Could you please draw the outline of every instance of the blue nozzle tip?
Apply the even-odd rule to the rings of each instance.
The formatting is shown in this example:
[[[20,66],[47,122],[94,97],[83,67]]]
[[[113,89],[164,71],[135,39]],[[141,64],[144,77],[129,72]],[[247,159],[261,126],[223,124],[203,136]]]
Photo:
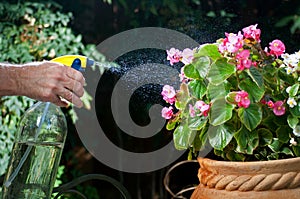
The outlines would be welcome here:
[[[94,60],[87,58],[86,65],[86,67],[90,67],[90,66],[94,65]]]

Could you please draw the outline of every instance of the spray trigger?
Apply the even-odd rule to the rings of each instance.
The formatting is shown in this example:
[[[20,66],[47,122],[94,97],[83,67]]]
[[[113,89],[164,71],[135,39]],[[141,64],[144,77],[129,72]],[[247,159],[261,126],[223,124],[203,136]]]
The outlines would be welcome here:
[[[81,67],[81,60],[79,58],[75,58],[73,62],[72,63],[71,67],[76,70],[81,71],[81,72],[85,70]]]

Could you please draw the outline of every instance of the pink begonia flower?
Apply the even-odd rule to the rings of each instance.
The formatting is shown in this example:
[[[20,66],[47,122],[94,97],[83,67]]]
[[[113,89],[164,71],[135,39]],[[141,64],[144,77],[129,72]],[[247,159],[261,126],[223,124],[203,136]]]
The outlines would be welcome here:
[[[227,49],[226,46],[226,42],[228,42],[228,39],[226,38],[224,39],[222,39],[222,44],[221,42],[218,46],[218,50],[220,53],[224,53]]]
[[[274,103],[273,112],[276,116],[280,116],[285,114],[285,110],[284,103],[283,101],[278,101]]]
[[[270,99],[267,103],[268,107],[273,109],[274,105],[274,104]]]
[[[189,105],[189,113],[191,117],[195,117],[196,116],[196,112],[194,108],[190,103]]]
[[[210,105],[206,104],[202,106],[200,110],[203,116],[206,116],[204,117],[208,116],[208,113],[210,109]]]
[[[170,60],[170,64],[173,65],[174,63],[178,63],[182,57],[182,52],[177,49],[173,48],[169,49],[171,50],[167,50],[167,60]]]
[[[181,61],[183,63],[186,65],[191,63],[194,57],[194,51],[188,48],[187,48],[183,50],[181,56],[182,56]]]
[[[171,119],[173,115],[173,107],[169,106],[171,107],[164,107],[161,112],[163,118],[167,119]]]
[[[270,54],[277,56],[275,57],[277,57],[281,55],[285,52],[285,46],[283,42],[279,40],[275,39],[277,40],[273,40],[270,44],[269,42]]]
[[[162,90],[161,95],[162,95],[164,100],[168,103],[173,104],[175,102],[176,98],[176,93],[174,87],[168,85],[164,85],[163,89]]]
[[[249,39],[253,39],[257,41],[257,42],[261,42],[260,41],[261,30],[259,29],[257,29],[257,24],[253,25],[251,25],[242,29],[243,33],[244,33],[244,37]]]
[[[250,99],[249,101],[248,93],[244,91],[241,91],[237,92],[237,93],[235,97],[235,102],[239,104],[237,105],[240,107],[248,108],[250,104]]]
[[[195,103],[195,108],[199,110],[200,110],[200,114],[197,115],[200,116],[202,115],[206,117],[207,116],[210,109],[210,105],[209,105],[204,102],[200,100]]]
[[[182,67],[180,71],[179,78],[180,76],[180,81],[186,83],[188,79],[186,77],[184,73],[184,67]]]
[[[237,65],[237,69],[240,70],[244,70],[245,68],[249,69],[251,67],[252,61],[249,59],[250,55],[250,51],[248,50],[244,50],[240,52],[236,55],[237,61],[238,59]]]
[[[239,30],[238,34],[230,33],[225,33],[226,37],[223,41],[222,44],[219,45],[219,50],[222,54],[225,51],[227,51],[231,53],[235,53],[236,52],[241,48],[242,48],[243,44],[243,36]]]

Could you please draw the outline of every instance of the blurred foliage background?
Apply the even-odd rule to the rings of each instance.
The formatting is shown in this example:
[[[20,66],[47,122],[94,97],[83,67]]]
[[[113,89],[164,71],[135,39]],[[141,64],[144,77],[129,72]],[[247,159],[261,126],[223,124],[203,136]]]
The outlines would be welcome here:
[[[42,1],[0,0],[0,62],[23,63],[34,61],[49,60],[60,55],[71,54],[82,54],[90,57],[98,61],[105,61],[104,57],[96,51],[96,45],[108,38],[122,31],[134,28],[151,26],[169,28],[185,33],[200,43],[212,42],[219,38],[224,36],[224,32],[236,32],[245,26],[258,23],[258,27],[262,30],[262,41],[268,42],[272,39],[276,38],[280,39],[286,44],[288,53],[300,49],[300,1],[293,0],[157,0],[75,0],[71,2],[67,0]],[[103,165],[94,159],[85,149],[79,139],[74,126],[76,114],[71,107],[64,110],[68,117],[69,131],[56,186],[87,173],[104,173],[126,184],[133,198],[144,199],[158,199],[171,197],[163,188],[162,180],[167,168],[158,171],[145,174],[129,174],[115,171]],[[24,97],[15,96],[11,97],[1,97],[0,104],[0,176],[5,174],[16,129],[21,116],[27,108],[33,104],[34,100]],[[109,184],[92,182],[76,187],[90,199],[105,198],[115,198],[119,197],[115,190],[109,188]],[[192,180],[188,178],[198,171],[196,167],[184,176],[179,175],[180,180],[174,178],[173,189],[179,189],[187,183],[197,183],[196,175]],[[88,106],[88,97],[85,101]]]
[[[57,3],[53,2],[21,2],[5,1],[0,3],[0,30],[1,34],[0,41],[0,61],[19,64],[35,61],[50,60],[55,57],[68,54],[81,54],[86,55],[98,61],[105,61],[104,57],[97,51],[95,44],[88,44],[84,45],[82,42],[82,35],[74,33],[69,26],[69,22],[74,18],[71,12],[64,13],[61,6]],[[7,168],[15,134],[18,123],[25,110],[31,106],[35,101],[29,98],[20,96],[6,96],[1,98],[0,103],[0,176],[4,174]],[[69,127],[75,123],[77,117],[72,107],[63,109],[69,120]],[[87,94],[84,100],[87,107],[89,104],[89,95]],[[65,167],[62,165],[60,171]]]

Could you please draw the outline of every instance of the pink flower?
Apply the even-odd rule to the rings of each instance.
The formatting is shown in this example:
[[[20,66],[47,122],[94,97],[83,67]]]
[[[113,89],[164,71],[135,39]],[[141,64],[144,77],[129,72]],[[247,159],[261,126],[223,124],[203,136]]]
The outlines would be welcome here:
[[[205,117],[208,116],[208,113],[210,109],[210,105],[206,104],[204,105],[200,108],[200,110],[204,117],[205,115]]]
[[[274,105],[274,104],[270,99],[267,103],[268,107],[273,109]]]
[[[164,107],[161,112],[163,118],[168,119],[172,118],[173,114],[173,109],[170,105],[170,107],[166,108],[168,107]]]
[[[243,36],[239,30],[238,34],[230,33],[225,33],[226,37],[223,41],[219,46],[218,50],[222,53],[225,51],[229,51],[227,52],[233,53],[237,52],[241,47],[242,49],[243,43]]]
[[[283,42],[279,40],[273,40],[270,44],[269,42],[270,54],[277,56],[275,57],[277,57],[284,53],[285,51],[285,46]]]
[[[186,83],[188,82],[188,78],[185,76],[184,71],[184,67],[181,67],[180,74],[179,73],[180,80],[181,82]]]
[[[196,112],[194,108],[190,103],[189,105],[189,113],[191,117],[195,117],[196,116]]]
[[[161,96],[162,94],[164,100],[168,103],[173,104],[175,102],[176,98],[176,93],[174,87],[167,85],[166,84],[163,88],[163,89],[161,93]]]
[[[280,116],[285,114],[285,110],[284,103],[283,101],[278,101],[274,103],[273,112],[276,116]]]
[[[250,68],[252,63],[250,59],[249,60],[250,55],[250,51],[248,50],[244,50],[240,52],[236,55],[237,61],[238,59],[237,65],[237,69],[240,70],[244,70],[245,68],[249,69]]]
[[[249,101],[248,93],[244,91],[241,91],[237,92],[237,93],[235,97],[235,101],[238,105],[240,107],[248,108],[250,104],[250,99]]]
[[[191,63],[194,57],[194,51],[188,48],[184,49],[181,55],[182,55],[182,57],[181,62],[185,64],[186,65]]]
[[[182,57],[182,52],[177,49],[173,48],[169,49],[171,50],[167,50],[167,60],[170,60],[170,64],[173,65],[175,63],[179,62]]]
[[[200,114],[197,115],[200,116],[202,115],[206,117],[207,115],[208,117],[208,113],[210,109],[210,105],[209,105],[204,102],[200,100],[195,103],[195,108],[199,110],[200,110]]]
[[[243,34],[245,38],[252,39],[257,40],[255,41],[260,42],[260,38],[261,30],[256,28],[257,26],[257,24],[253,25],[251,25],[242,29],[242,30],[244,34]]]

